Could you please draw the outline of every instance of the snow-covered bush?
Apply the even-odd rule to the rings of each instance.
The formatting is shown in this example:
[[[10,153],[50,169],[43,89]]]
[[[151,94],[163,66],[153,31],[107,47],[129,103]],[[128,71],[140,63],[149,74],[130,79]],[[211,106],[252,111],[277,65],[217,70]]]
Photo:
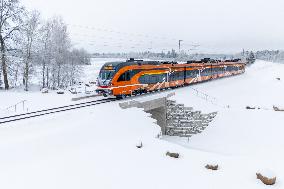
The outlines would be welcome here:
[[[43,93],[48,93],[49,92],[48,88],[44,88],[40,91]]]

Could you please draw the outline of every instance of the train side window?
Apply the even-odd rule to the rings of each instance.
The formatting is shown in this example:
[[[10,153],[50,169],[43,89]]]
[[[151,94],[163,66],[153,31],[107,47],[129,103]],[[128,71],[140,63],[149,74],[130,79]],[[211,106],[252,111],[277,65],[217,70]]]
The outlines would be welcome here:
[[[145,75],[143,76],[144,78],[144,83],[147,84],[149,83],[150,79],[149,75]]]
[[[180,80],[180,72],[176,72],[176,75],[175,80]]]
[[[163,74],[159,74],[158,77],[158,82],[161,82],[159,83],[163,82]]]
[[[195,79],[198,75],[199,76],[200,71],[199,70],[195,70],[194,73],[194,77]]]
[[[161,75],[159,74],[160,75],[156,75],[156,80],[157,82],[161,82]]]
[[[178,80],[178,72],[176,71],[172,73],[172,81],[174,81]]]
[[[130,81],[131,77],[129,76],[131,75],[130,71],[127,71],[121,75],[120,76],[118,79],[118,82],[123,81]]]
[[[139,82],[143,84],[144,84],[148,83],[146,81],[146,77],[147,76],[143,75],[139,78]]]
[[[198,73],[198,70],[192,70],[192,78],[196,78]]]
[[[130,76],[130,72],[128,71],[127,70],[125,78],[127,82],[128,81],[129,81],[131,77]]]
[[[201,75],[206,76],[207,76],[208,72],[208,69],[207,68],[203,70],[203,74]]]
[[[121,81],[125,81],[125,73],[121,74],[123,75],[120,75],[119,79],[118,77],[118,82]]]
[[[169,74],[168,78],[169,76],[169,81],[173,81],[174,79],[173,80],[174,76],[174,72],[169,73]]]
[[[159,83],[163,82],[163,74],[159,74],[158,77],[158,81]]]
[[[181,71],[179,73],[179,80],[183,80],[184,78],[184,73],[185,72]]]
[[[150,80],[150,84],[154,84],[157,83],[157,79],[156,75],[151,75]]]
[[[153,81],[154,79],[152,75],[147,76],[149,77],[148,82],[150,84],[151,84],[155,81]]]
[[[192,76],[190,74],[192,73],[190,71],[186,71],[186,78],[190,78]]]
[[[181,76],[180,72],[177,72],[176,75],[176,80],[180,80],[180,74]]]
[[[154,76],[148,75],[143,75],[139,78],[139,82],[142,84],[150,84],[154,82],[155,78],[152,77]]]
[[[167,74],[162,74],[162,82],[167,82]]]
[[[158,83],[159,81],[159,75],[153,75],[153,81],[154,83]]]
[[[189,78],[194,78],[195,76],[195,72],[194,74],[195,71],[194,70],[190,70],[189,72],[188,70],[187,76],[188,74]]]

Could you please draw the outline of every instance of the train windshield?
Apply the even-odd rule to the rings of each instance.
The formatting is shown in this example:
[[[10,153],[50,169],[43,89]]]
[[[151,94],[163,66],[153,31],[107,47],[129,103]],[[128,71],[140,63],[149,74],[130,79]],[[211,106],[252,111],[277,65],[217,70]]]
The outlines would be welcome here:
[[[101,80],[111,80],[114,75],[115,71],[116,70],[101,70],[100,75],[99,76]]]

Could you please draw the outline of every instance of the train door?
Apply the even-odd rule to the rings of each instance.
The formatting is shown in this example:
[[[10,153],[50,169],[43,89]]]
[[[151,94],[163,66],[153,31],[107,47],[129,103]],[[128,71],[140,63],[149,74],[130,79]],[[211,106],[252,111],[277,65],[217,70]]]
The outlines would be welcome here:
[[[209,72],[210,76],[210,80],[214,79],[213,76],[214,76],[213,65],[211,63],[210,68],[210,74]]]
[[[119,77],[117,81],[118,87],[116,90],[116,93],[119,93],[121,95],[128,95],[130,94],[131,96],[132,90],[133,92],[131,81],[131,74],[132,70],[128,70],[126,71],[122,74]]]
[[[197,81],[200,82],[202,81],[202,76],[201,78],[202,74],[202,68],[199,68],[198,71],[197,77]]]
[[[170,78],[171,68],[168,68],[167,72],[166,73],[165,84],[166,82],[165,87],[168,88],[170,87]]]
[[[187,84],[186,83],[186,76],[187,78],[186,73],[186,67],[184,67],[184,74],[183,85]]]

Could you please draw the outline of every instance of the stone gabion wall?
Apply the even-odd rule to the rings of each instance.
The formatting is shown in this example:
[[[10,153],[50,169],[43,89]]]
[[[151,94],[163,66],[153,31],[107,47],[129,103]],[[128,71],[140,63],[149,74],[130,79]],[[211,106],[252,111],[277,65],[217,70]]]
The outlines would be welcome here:
[[[183,104],[177,104],[176,101],[171,100],[167,100],[166,105],[166,135],[175,136],[186,137],[190,137],[195,134],[201,133],[209,124],[214,118],[217,114],[217,112],[215,112],[207,114],[201,114],[201,111],[194,111],[192,107],[186,107],[185,108]]]

